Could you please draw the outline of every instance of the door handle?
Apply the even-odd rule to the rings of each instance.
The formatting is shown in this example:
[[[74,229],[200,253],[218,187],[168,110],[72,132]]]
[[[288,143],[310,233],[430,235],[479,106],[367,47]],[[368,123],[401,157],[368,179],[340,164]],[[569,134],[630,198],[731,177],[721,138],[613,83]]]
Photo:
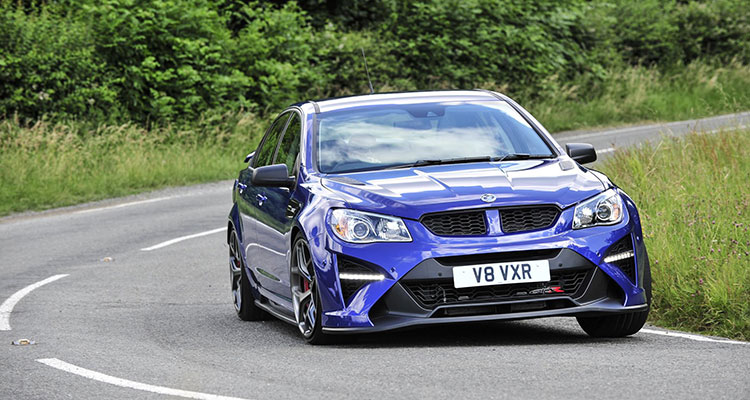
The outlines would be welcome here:
[[[264,195],[259,193],[259,194],[256,195],[256,198],[258,202],[259,206],[262,206],[263,204],[267,199],[268,198]]]

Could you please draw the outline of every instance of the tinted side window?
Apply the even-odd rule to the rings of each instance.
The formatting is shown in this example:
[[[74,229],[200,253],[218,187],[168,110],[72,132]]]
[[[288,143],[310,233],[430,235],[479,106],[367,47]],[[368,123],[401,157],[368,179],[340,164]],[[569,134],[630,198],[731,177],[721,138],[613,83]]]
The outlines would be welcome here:
[[[273,159],[280,135],[287,122],[289,116],[286,114],[276,120],[266,135],[254,158],[255,158],[254,167],[259,167],[261,166],[272,165]]]
[[[282,163],[286,164],[291,175],[295,175],[294,170],[296,159],[300,149],[301,127],[301,123],[300,116],[294,112],[285,132],[274,163]]]

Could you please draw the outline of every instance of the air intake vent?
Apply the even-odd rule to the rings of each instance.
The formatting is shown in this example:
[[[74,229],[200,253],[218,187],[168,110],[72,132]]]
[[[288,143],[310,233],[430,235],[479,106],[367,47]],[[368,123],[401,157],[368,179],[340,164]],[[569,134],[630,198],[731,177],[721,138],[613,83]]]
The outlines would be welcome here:
[[[554,224],[560,213],[558,208],[553,206],[539,206],[535,207],[518,207],[502,209],[499,210],[501,218],[502,230],[506,233],[510,233],[537,230],[548,228]]]
[[[592,269],[564,272],[551,272],[551,282],[537,283],[524,283],[455,289],[453,279],[446,279],[423,281],[409,281],[401,283],[422,307],[430,309],[440,305],[512,300],[550,296],[570,296],[574,298],[579,296],[584,287],[583,283],[590,279]]]
[[[345,301],[348,302],[350,298],[366,284],[378,280],[382,280],[382,275],[363,265],[358,262],[345,257],[339,256],[338,259],[338,268],[341,286],[342,295]],[[357,277],[362,277],[362,279],[357,279]]]
[[[421,220],[422,224],[434,234],[440,236],[477,236],[486,234],[487,230],[484,211],[464,211],[464,212],[429,214],[422,217]]]
[[[614,243],[607,252],[604,261],[615,265],[630,278],[631,282],[636,283],[636,270],[631,235],[626,235],[626,236]],[[612,261],[608,261],[607,259],[612,259]]]

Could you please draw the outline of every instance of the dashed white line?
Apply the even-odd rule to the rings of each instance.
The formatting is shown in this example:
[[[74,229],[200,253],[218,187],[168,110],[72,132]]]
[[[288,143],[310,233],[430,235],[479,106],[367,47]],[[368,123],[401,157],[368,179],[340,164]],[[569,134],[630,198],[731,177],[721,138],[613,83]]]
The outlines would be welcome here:
[[[746,342],[738,341],[727,339],[716,339],[704,336],[671,331],[665,331],[650,329],[641,329],[640,332],[644,333],[660,335],[664,336],[675,337],[697,341],[710,342],[716,343],[731,344],[737,344],[746,345],[750,344],[750,342]]]
[[[615,151],[615,148],[611,147],[609,148],[607,148],[599,150],[596,151],[597,154],[604,154],[609,153]]]
[[[7,331],[11,330],[10,321],[10,316],[15,306],[21,299],[32,291],[42,286],[67,276],[69,274],[58,274],[60,275],[55,275],[30,285],[16,292],[12,295],[0,305],[0,331]]]
[[[212,230],[185,236],[180,237],[163,242],[157,244],[152,246],[140,249],[142,251],[150,251],[162,248],[176,243],[195,238],[209,235],[221,232],[226,231],[227,227],[223,227]]]
[[[167,197],[162,197],[144,200],[136,201],[114,205],[75,211],[74,214],[80,214],[93,212],[98,211],[121,208],[130,206],[157,202],[174,198],[176,196],[169,196]]]
[[[55,358],[48,358],[44,359],[37,359],[36,361],[57,369],[97,381],[126,388],[167,395],[193,399],[206,400],[244,400],[240,398],[223,396],[205,393],[176,389],[148,384],[115,377],[74,365]]]

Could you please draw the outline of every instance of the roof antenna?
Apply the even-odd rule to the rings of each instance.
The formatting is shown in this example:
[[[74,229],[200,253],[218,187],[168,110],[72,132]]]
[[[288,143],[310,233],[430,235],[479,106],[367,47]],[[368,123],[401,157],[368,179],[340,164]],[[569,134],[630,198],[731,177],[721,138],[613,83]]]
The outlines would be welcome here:
[[[361,48],[361,51],[363,56],[364,64],[367,76],[370,92],[370,94],[374,94],[374,91],[373,86],[371,81],[369,72],[367,64],[366,59],[365,53],[363,48]]]

